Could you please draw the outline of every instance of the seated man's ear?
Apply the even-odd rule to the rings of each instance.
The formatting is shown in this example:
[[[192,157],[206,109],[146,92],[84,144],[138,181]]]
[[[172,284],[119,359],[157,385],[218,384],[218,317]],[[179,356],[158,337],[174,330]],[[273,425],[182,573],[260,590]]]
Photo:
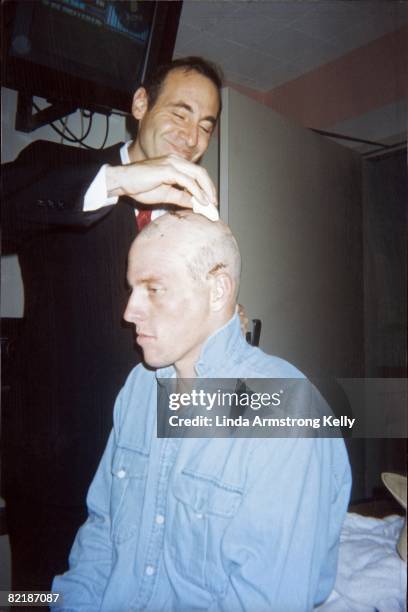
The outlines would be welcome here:
[[[145,87],[139,87],[136,91],[133,97],[132,106],[132,114],[135,119],[139,121],[143,118],[148,108],[148,96]]]
[[[212,276],[211,281],[211,301],[210,306],[212,311],[216,312],[220,311],[231,304],[234,299],[235,285],[230,275],[223,271],[219,271]]]

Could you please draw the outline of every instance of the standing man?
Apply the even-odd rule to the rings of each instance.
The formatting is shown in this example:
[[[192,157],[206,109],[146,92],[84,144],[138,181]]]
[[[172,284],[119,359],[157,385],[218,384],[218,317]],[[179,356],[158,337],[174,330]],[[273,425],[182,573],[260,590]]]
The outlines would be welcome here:
[[[147,210],[165,204],[192,207],[192,196],[203,206],[216,203],[216,190],[206,171],[196,165],[206,150],[221,109],[220,94],[221,80],[216,68],[201,58],[184,58],[160,68],[150,81],[135,92],[131,112],[140,124],[136,140],[101,151],[89,151],[48,142],[36,142],[24,149],[15,162],[3,166],[2,211],[4,253],[18,253],[24,286],[25,308],[22,333],[15,351],[16,383],[12,398],[3,410],[2,447],[2,491],[6,501],[8,526],[12,555],[12,586],[14,590],[48,589],[54,573],[64,571],[69,550],[76,531],[85,518],[85,495],[110,431],[113,401],[128,372],[139,359],[129,328],[122,321],[128,291],[125,283],[127,252],[137,233],[136,216],[141,226],[146,215],[139,212],[140,205]]]

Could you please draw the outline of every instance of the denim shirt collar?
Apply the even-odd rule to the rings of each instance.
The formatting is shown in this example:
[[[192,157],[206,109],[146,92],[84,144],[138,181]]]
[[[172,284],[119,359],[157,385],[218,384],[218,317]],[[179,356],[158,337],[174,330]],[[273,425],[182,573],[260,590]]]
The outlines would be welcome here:
[[[241,330],[240,319],[237,310],[233,317],[222,327],[208,337],[201,350],[200,356],[195,365],[195,370],[198,377],[221,377],[220,373],[230,359],[237,356],[240,348],[247,344]],[[175,376],[175,367],[172,365],[167,367],[156,370],[156,378],[170,378]]]

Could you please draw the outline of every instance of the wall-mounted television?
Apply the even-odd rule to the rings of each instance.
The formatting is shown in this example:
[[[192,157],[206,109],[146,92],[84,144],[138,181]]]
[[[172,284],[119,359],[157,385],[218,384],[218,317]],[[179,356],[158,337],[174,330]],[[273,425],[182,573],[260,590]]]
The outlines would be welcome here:
[[[80,108],[96,111],[116,110],[129,112],[133,92],[157,65],[171,60],[174,48],[182,2],[175,1],[93,0],[10,0],[2,3],[2,85],[16,90],[27,95],[37,95],[53,102],[71,103]]]

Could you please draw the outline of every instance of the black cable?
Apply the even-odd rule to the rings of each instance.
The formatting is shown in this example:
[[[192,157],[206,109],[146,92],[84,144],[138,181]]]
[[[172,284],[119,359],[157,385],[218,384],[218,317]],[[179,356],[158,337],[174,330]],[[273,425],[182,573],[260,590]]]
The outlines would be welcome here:
[[[100,148],[101,150],[104,147],[108,138],[109,132],[109,120],[110,118],[108,114],[106,116],[106,128],[105,137],[103,142]]]
[[[75,135],[66,124],[63,124],[64,130],[68,132],[73,139],[75,139],[75,142],[80,143],[82,144],[89,134],[93,123],[93,114],[92,112],[89,116],[89,120],[88,127],[84,135],[80,137],[80,138]],[[62,123],[62,119],[60,119],[61,124]],[[70,140],[69,138],[66,139]]]
[[[64,139],[68,141],[76,144],[80,144],[84,147],[90,150],[101,150],[105,145],[108,138],[109,132],[109,115],[106,115],[106,130],[104,139],[102,145],[99,147],[94,147],[90,146],[83,142],[83,141],[88,135],[90,131],[90,127],[93,122],[93,113],[91,113],[88,128],[85,135],[79,138],[66,126],[64,126],[64,130],[68,132],[72,137],[72,138],[69,137],[52,122],[49,123],[50,127],[58,134]],[[41,110],[34,101],[32,103],[37,112]]]
[[[61,130],[52,123],[49,123],[49,126],[59,135],[64,139],[70,142],[77,144],[77,140],[72,139],[66,136],[62,130]]]
[[[64,139],[70,142],[77,144],[79,139],[78,138],[78,137],[71,133],[73,137],[74,138],[69,138],[69,137],[65,135],[63,131],[59,131],[61,130],[51,122],[49,124],[52,128],[57,133]],[[42,110],[32,99],[32,105],[37,112],[39,112]],[[65,125],[63,125],[64,129],[66,128],[68,130]],[[59,120],[62,122],[62,119]]]
[[[87,129],[84,135],[79,138],[73,133],[63,121],[62,119],[59,120],[61,123],[63,127],[63,138],[70,142],[82,144],[89,134],[92,126],[93,120],[93,114],[91,114],[89,118],[88,128]],[[69,133],[71,137],[71,138],[65,135],[65,131]]]
[[[75,135],[71,133],[74,138],[71,138],[65,135],[64,131],[60,130],[53,122],[48,123],[52,129],[64,139],[68,141],[73,143],[78,144],[79,140]],[[35,109],[37,112],[41,111],[40,106],[39,108],[33,100],[32,104]],[[66,127],[67,131],[71,131],[67,128]],[[84,146],[86,146],[85,143]]]

